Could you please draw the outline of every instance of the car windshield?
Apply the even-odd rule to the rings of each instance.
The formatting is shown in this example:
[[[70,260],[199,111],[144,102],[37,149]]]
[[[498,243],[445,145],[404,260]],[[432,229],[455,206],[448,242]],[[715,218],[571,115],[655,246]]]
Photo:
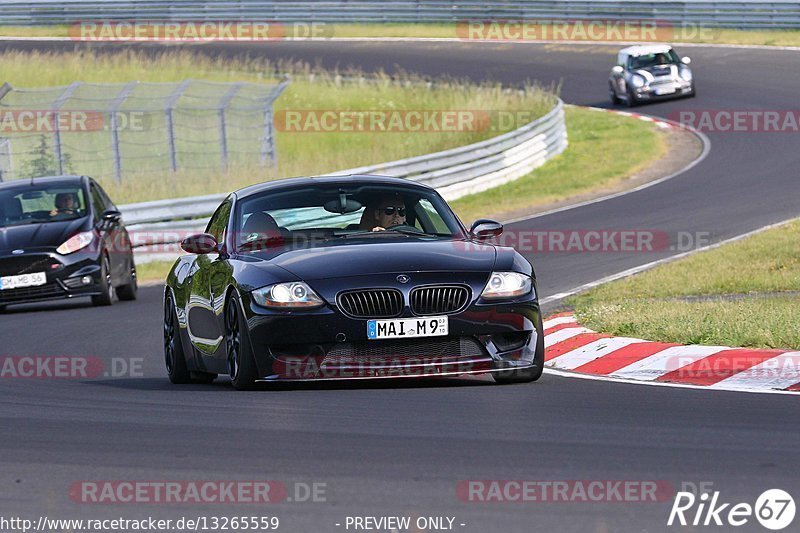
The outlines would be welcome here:
[[[236,246],[245,250],[263,242],[322,239],[395,236],[414,236],[436,238],[453,238],[463,236],[463,231],[455,216],[440,196],[436,192],[412,187],[393,186],[325,184],[299,188],[286,191],[269,191],[247,198],[238,204]]]
[[[654,53],[637,56],[632,56],[630,59],[630,69],[637,69],[647,68],[659,65],[672,64],[676,64],[680,62],[680,59],[673,49],[671,49],[665,52]]]
[[[87,215],[87,206],[83,189],[80,185],[46,185],[26,184],[0,189],[0,227],[4,227],[38,223],[46,223],[77,219]]]

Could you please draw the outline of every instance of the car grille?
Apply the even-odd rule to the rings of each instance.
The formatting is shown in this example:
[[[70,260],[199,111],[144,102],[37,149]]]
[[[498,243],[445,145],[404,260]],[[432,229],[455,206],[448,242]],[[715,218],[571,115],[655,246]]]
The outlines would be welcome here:
[[[341,293],[338,297],[338,304],[344,313],[355,318],[370,318],[393,317],[397,316],[402,312],[403,306],[403,297],[401,292],[395,289],[372,289],[370,290],[360,290]]]
[[[45,285],[4,290],[0,290],[0,304],[16,302],[63,296],[65,295],[65,292],[58,284],[50,283]]]
[[[460,286],[434,286],[416,288],[411,291],[410,298],[412,311],[418,315],[438,315],[454,313],[463,309],[469,301],[469,291],[466,287]]]
[[[46,254],[32,254],[7,257],[0,258],[0,276],[5,276],[31,273],[36,272],[49,272],[53,269],[51,265],[61,265],[58,260]]]
[[[411,359],[421,362],[428,360],[436,360],[487,357],[487,353],[482,344],[472,337],[443,337],[439,338],[397,340],[369,341],[336,344],[327,353],[321,365],[345,365],[350,364],[403,362]]]

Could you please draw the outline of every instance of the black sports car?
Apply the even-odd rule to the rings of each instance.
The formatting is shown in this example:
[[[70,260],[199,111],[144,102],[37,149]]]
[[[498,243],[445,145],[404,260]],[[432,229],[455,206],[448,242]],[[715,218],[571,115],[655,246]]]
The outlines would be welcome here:
[[[236,389],[250,389],[259,381],[443,376],[491,372],[498,382],[534,381],[542,374],[544,353],[542,326],[533,268],[515,249],[489,243],[503,231],[500,223],[479,219],[468,232],[437,192],[429,187],[403,179],[367,176],[286,179],[253,186],[232,193],[212,215],[205,233],[185,238],[181,247],[190,254],[177,259],[167,278],[164,302],[164,337],[166,365],[171,382],[211,381],[219,374],[228,373]]]
[[[128,235],[121,221],[121,214],[98,184],[90,178],[83,176],[60,176],[0,183],[0,310],[10,304],[88,296],[95,305],[112,305],[114,289],[120,300],[134,300],[137,293],[136,269]]]

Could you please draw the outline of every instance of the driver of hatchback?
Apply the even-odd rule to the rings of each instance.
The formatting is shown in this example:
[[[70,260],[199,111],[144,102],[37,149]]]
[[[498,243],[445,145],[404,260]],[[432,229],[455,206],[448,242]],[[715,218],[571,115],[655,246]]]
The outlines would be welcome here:
[[[387,228],[406,224],[406,208],[403,199],[399,196],[389,196],[381,199],[374,208],[374,219],[377,225],[371,228],[372,231],[383,231]]]

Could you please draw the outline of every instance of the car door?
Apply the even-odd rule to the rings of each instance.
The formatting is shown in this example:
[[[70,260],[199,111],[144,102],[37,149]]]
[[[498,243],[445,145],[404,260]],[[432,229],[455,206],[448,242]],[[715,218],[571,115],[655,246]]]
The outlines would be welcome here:
[[[232,199],[228,198],[220,205],[210,219],[205,232],[212,235],[220,244],[217,250],[208,254],[198,255],[195,261],[194,273],[189,281],[190,287],[190,296],[186,310],[192,343],[203,357],[212,357],[224,351],[224,322],[222,318],[224,303],[224,288],[220,288],[220,273],[226,269],[227,254],[224,246],[232,207]]]
[[[102,244],[102,249],[108,252],[110,272],[111,270],[112,285],[118,285],[120,282],[122,271],[120,256],[114,245],[114,235],[119,225],[119,222],[103,220],[102,215],[108,208],[95,183],[92,181],[89,182],[89,200],[92,204],[93,220],[94,226],[100,237]]]
[[[105,230],[107,234],[110,248],[112,275],[112,280],[116,283],[123,284],[128,283],[133,261],[133,253],[129,236],[122,220],[107,223]],[[103,206],[104,211],[118,211],[117,207],[98,183],[90,181],[94,191],[92,197],[96,195]]]

